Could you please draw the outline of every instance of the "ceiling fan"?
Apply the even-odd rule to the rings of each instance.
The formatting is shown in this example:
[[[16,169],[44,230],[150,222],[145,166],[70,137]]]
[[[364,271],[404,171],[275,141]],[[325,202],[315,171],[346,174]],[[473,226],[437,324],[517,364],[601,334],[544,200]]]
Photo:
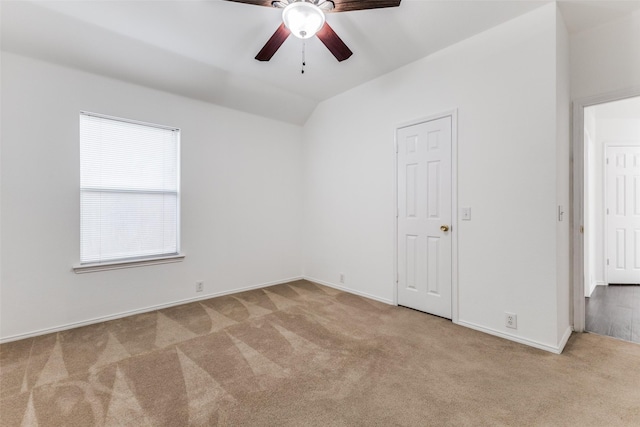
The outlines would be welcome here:
[[[333,30],[325,20],[325,12],[343,12],[379,8],[396,7],[400,5],[401,0],[282,0],[278,1],[266,0],[226,0],[228,1],[283,9],[283,22],[254,59],[261,61],[269,61],[284,42],[291,34],[302,39],[312,38],[315,34],[334,56],[339,61],[343,61],[349,58],[353,53]]]

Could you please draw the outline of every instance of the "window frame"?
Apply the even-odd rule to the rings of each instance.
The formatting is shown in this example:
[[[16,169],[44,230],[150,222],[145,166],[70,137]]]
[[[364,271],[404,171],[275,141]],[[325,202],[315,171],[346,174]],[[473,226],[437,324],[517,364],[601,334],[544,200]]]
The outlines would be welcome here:
[[[101,114],[81,110],[78,116],[78,129],[80,129],[80,121],[82,116],[87,116],[116,121],[137,125],[168,130],[176,132],[176,191],[159,191],[163,194],[168,193],[176,195],[176,252],[160,254],[154,254],[143,256],[136,256],[98,261],[80,262],[72,266],[74,273],[82,273],[135,267],[147,265],[153,265],[180,262],[186,257],[181,251],[181,132],[180,128]],[[149,190],[139,190],[107,188],[94,188],[90,187],[84,188],[80,184],[78,195],[82,195],[83,191],[114,192],[119,192],[137,194],[149,194]],[[82,246],[82,214],[80,211],[80,238],[79,242]],[[79,156],[79,163],[82,168],[82,160]],[[82,143],[79,136],[79,148]],[[82,203],[80,202],[79,206],[82,211]]]

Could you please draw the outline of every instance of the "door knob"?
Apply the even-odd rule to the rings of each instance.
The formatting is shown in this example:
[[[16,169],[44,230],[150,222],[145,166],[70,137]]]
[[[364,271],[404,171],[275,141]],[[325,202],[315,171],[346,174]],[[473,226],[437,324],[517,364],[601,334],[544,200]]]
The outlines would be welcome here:
[[[444,232],[450,231],[449,230],[449,226],[447,225],[443,225],[439,228]]]

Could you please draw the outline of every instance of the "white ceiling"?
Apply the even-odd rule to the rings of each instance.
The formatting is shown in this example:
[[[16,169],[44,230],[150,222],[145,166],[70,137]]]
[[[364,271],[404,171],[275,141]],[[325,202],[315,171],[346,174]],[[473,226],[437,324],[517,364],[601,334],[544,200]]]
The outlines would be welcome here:
[[[96,1],[5,1],[1,2],[2,12],[2,50],[26,55],[248,112],[297,124],[303,124],[319,102],[541,6],[550,0],[402,0],[401,7],[329,14],[326,19],[355,54],[346,61],[339,64],[316,37],[306,42],[306,73],[300,74],[302,42],[291,36],[269,62],[257,62],[254,57],[281,22],[281,10],[219,0],[195,0],[155,1],[144,0]],[[559,5],[570,30],[576,32],[625,16],[640,8],[640,1],[563,1]]]

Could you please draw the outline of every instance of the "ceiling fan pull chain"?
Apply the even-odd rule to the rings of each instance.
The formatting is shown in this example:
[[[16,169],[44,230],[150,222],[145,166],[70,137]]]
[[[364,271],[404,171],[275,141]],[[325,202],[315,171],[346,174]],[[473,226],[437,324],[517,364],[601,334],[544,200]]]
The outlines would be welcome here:
[[[306,44],[303,40],[302,47],[302,66],[301,73],[304,74],[305,72],[306,61],[305,58],[305,48]]]

